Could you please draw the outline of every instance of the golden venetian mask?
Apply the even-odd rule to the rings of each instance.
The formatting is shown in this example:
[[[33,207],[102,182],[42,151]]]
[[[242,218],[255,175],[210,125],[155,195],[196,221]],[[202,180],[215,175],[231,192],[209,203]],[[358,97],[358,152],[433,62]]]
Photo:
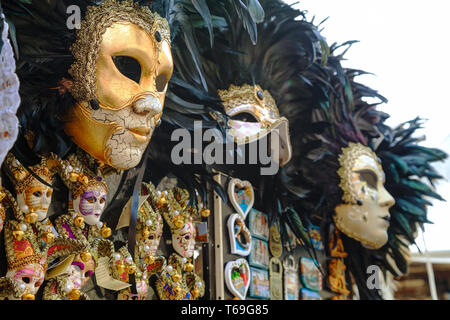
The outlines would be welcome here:
[[[378,249],[387,243],[388,239],[387,231],[390,219],[389,208],[396,204],[393,198],[384,187],[385,177],[381,164],[376,155],[371,149],[358,143],[350,143],[348,147],[342,149],[342,153],[339,158],[340,167],[338,171],[340,178],[340,186],[344,193],[342,199],[344,203],[339,205],[335,209],[335,214],[333,218],[338,229],[348,236],[361,242],[362,245],[370,249]]]
[[[115,0],[107,0],[97,7],[89,7],[86,16],[77,35],[77,40],[71,48],[75,61],[69,71],[75,80],[70,91],[78,102],[65,117],[65,130],[75,143],[98,160],[119,169],[128,169],[137,165],[151,138],[154,129],[160,120],[168,83],[173,71],[169,29],[167,21],[148,9],[128,0],[119,2]]]
[[[258,85],[253,86],[246,84],[241,86],[231,85],[228,90],[219,90],[218,93],[223,103],[224,108],[227,115],[233,119],[228,119],[228,128],[227,133],[232,136],[235,141],[238,145],[254,142],[264,137],[269,134],[276,135],[279,141],[279,162],[281,167],[290,160],[292,151],[289,134],[289,125],[288,120],[284,117],[280,117],[275,101],[268,91],[263,89]],[[254,122],[249,121],[254,119]]]

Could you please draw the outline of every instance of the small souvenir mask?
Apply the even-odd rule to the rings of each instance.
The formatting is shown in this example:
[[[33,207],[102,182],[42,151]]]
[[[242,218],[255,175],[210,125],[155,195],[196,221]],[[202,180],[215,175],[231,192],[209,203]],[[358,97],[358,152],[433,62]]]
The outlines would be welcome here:
[[[37,179],[24,167],[20,163],[12,154],[7,154],[6,165],[10,171],[13,177],[13,181],[17,197],[17,202],[21,210],[25,215],[25,219],[30,223],[44,220],[47,216],[48,209],[50,205],[53,191],[53,189],[47,185],[44,184]],[[29,169],[50,185],[52,184],[52,175],[46,164],[45,159],[39,164]]]
[[[85,190],[81,193],[79,192],[76,194],[74,194],[73,207],[74,211],[79,214],[83,217],[85,222],[89,225],[96,225],[100,220],[102,214],[105,208],[106,203],[107,189],[104,183],[100,181],[94,180],[90,180],[87,185],[83,189]]]
[[[385,245],[388,240],[387,230],[389,226],[389,218],[390,220],[389,208],[395,204],[395,200],[387,191],[384,186],[385,176],[380,163],[375,153],[368,148],[360,144],[350,143],[348,147],[342,149],[342,153],[339,158],[340,167],[338,173],[341,179],[340,186],[344,193],[342,199],[344,203],[339,205],[335,209],[334,220],[338,229],[348,236],[359,241],[365,246],[370,249],[377,249]]]
[[[284,117],[280,117],[278,109],[274,100],[267,90],[263,91],[259,85],[250,86],[246,84],[241,86],[231,85],[228,90],[219,90],[218,93],[223,102],[223,104],[226,114],[230,117],[242,117],[245,113],[249,114],[249,118],[254,118],[257,122],[243,121],[231,119],[227,122],[229,127],[227,133],[231,135],[238,144],[244,144],[259,140],[275,130],[278,130],[278,136],[280,140],[279,153],[279,162],[281,167],[290,160],[292,152],[289,134],[289,127],[288,120]]]
[[[77,101],[76,105],[66,116],[65,130],[75,143],[98,160],[119,169],[130,169],[138,164],[151,138],[153,131],[161,116],[168,82],[172,74],[173,64],[170,46],[170,37],[168,23],[158,15],[130,0],[122,1],[106,0],[100,6],[88,8],[85,18],[77,35],[77,40],[71,48],[75,61],[69,71],[75,80],[70,91]]]
[[[5,232],[5,237],[8,266],[6,277],[13,286],[14,292],[7,299],[14,300],[22,299],[25,300],[34,300],[36,294],[44,280],[47,267],[47,253],[40,250],[34,235],[30,224],[24,222],[20,223],[14,220],[9,220],[6,225]]]
[[[165,220],[171,229],[172,237],[172,244],[175,251],[182,256],[186,258],[190,258],[194,255],[195,247],[195,227],[193,221],[194,216],[199,215],[196,209],[191,207],[186,208],[189,194],[187,190],[176,187],[171,190],[164,192],[164,196],[161,195],[161,197],[157,205],[161,208]],[[162,198],[165,201],[161,202]]]
[[[175,229],[172,235],[172,241],[174,250],[182,256],[187,258],[191,258],[194,254],[195,246],[195,228],[191,220],[186,222],[184,226],[180,229]]]
[[[72,282],[75,289],[79,289],[83,288],[86,283],[87,283],[94,272],[95,268],[95,262],[92,256],[88,257],[82,257],[79,253],[74,259],[72,263],[67,272],[69,275],[69,280]]]

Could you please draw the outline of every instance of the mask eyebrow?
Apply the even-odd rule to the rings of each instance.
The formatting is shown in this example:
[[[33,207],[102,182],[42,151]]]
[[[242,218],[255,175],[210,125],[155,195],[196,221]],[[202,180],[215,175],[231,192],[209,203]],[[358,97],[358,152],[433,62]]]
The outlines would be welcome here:
[[[83,263],[79,261],[75,261],[71,263],[73,264],[72,265],[80,267],[81,270],[84,270],[85,267]]]

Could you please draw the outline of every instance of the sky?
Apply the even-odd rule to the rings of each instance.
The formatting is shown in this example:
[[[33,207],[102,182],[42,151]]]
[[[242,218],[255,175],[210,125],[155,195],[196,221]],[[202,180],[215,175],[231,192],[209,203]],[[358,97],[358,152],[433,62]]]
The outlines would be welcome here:
[[[364,70],[374,74],[358,77],[358,81],[371,87],[390,100],[379,108],[392,116],[387,123],[392,126],[419,116],[428,120],[418,135],[425,135],[426,139],[422,144],[428,147],[438,147],[450,154],[450,101],[447,96],[450,89],[450,42],[448,36],[450,25],[448,14],[450,7],[450,1],[440,0],[421,1],[423,0],[306,0],[298,1],[284,0],[290,4],[297,2],[293,7],[308,11],[307,18],[316,24],[329,17],[321,26],[321,34],[326,38],[328,43],[342,43],[349,40],[358,40],[345,55],[347,61],[342,62],[344,66]],[[450,250],[450,211],[448,202],[433,201],[433,206],[428,208],[428,219],[435,223],[425,226],[425,241],[427,250],[432,251]],[[450,159],[445,162],[438,163],[434,167],[447,179],[437,185],[437,191],[445,199],[450,202]],[[417,239],[420,250],[425,249],[420,233]],[[418,251],[413,246],[411,251]]]

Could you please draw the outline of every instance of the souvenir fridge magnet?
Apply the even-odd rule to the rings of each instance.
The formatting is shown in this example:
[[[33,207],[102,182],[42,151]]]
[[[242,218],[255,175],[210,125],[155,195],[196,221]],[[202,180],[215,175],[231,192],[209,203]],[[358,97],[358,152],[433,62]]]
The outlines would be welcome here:
[[[228,220],[228,228],[229,232],[231,253],[243,256],[249,255],[252,246],[252,238],[250,232],[246,226],[242,217],[238,214],[232,214]]]
[[[249,264],[254,267],[262,268],[267,270],[269,266],[269,254],[268,243],[265,241],[256,238],[252,240],[252,249],[250,253],[249,260]]]
[[[288,255],[285,259],[283,263],[284,269],[284,300],[298,300],[299,287],[298,266],[295,261],[292,255]]]
[[[317,263],[315,260],[305,257],[300,257],[301,273],[301,280],[305,288],[318,292],[322,289],[322,277],[320,272],[316,264]]]
[[[253,206],[254,202],[254,191],[252,186],[249,181],[241,181],[240,179],[232,178],[228,185],[228,194],[231,202],[236,211],[241,215],[243,219],[245,219],[250,210]]]
[[[278,258],[272,257],[269,262],[269,267],[270,289],[270,299],[273,300],[283,300],[283,285],[282,281],[283,267],[281,262]]]
[[[317,292],[306,289],[307,288],[302,288],[300,291],[300,295],[302,300],[321,300],[321,298],[319,294]]]
[[[321,238],[320,231],[320,227],[316,226],[310,226],[308,229],[309,236],[312,244],[315,250],[323,250],[324,248]]]
[[[270,299],[270,288],[269,275],[268,271],[257,268],[250,267],[251,272],[250,297],[254,298],[263,299]]]
[[[269,240],[269,225],[268,218],[267,214],[253,208],[250,210],[249,217],[249,225],[250,231],[253,237],[254,237],[267,241]]]
[[[279,230],[279,226],[278,223],[275,223],[270,227],[269,232],[269,243],[270,253],[275,257],[279,258],[282,254],[283,248],[282,250],[281,238]]]
[[[230,261],[226,264],[225,271],[225,281],[228,289],[233,295],[241,300],[245,300],[250,283],[250,277],[251,273],[250,268],[246,259],[241,258],[234,261]]]

